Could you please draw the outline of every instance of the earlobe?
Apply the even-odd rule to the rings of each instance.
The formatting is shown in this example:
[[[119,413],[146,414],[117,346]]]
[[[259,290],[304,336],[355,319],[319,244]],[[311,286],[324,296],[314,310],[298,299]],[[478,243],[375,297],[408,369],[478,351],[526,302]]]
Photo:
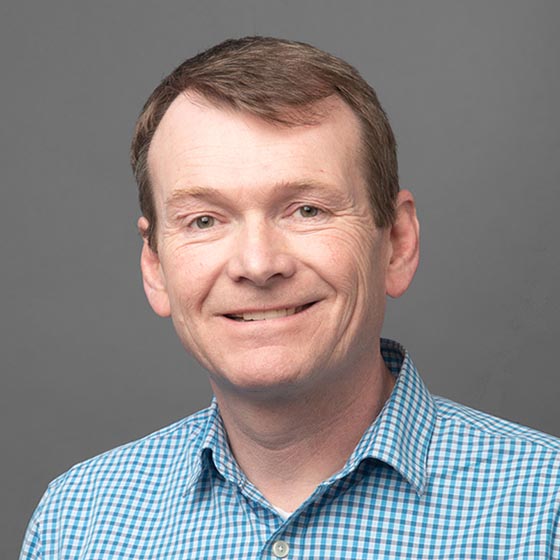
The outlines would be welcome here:
[[[391,226],[390,237],[390,249],[391,253],[387,267],[386,280],[386,294],[394,298],[400,297],[408,288],[415,274],[419,260],[419,227],[413,194],[406,190],[401,190],[398,195],[396,206],[396,216],[395,223]]]
[[[158,253],[150,247],[146,236],[144,235],[147,230],[148,223],[145,217],[141,217],[138,221],[138,227],[143,239],[143,245],[141,255],[141,268],[144,290],[148,300],[152,308],[156,314],[162,317],[166,317],[170,316],[170,306],[164,274],[161,265]]]

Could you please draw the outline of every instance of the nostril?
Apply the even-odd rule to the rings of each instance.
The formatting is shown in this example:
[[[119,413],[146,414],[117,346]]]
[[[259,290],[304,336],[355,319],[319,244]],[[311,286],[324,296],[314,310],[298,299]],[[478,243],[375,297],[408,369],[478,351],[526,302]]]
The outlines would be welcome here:
[[[228,265],[228,273],[231,279],[237,282],[245,280],[261,287],[280,280],[291,277],[295,273],[296,269],[295,260],[291,255],[261,248],[260,250],[246,250],[233,255],[230,259]]]

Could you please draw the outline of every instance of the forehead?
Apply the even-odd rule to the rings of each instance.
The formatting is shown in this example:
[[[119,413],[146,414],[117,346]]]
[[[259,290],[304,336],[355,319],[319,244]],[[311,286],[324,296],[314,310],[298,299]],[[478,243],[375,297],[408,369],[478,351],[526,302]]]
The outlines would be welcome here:
[[[267,181],[282,182],[300,181],[307,179],[340,184],[363,183],[361,127],[358,119],[347,105],[339,98],[329,98],[316,107],[320,118],[312,125],[285,126],[269,123],[250,114],[225,107],[216,107],[200,97],[189,93],[178,96],[168,109],[154,135],[148,155],[148,165],[156,199],[161,198],[178,188],[199,185],[221,188],[238,182],[246,186],[264,185]]]

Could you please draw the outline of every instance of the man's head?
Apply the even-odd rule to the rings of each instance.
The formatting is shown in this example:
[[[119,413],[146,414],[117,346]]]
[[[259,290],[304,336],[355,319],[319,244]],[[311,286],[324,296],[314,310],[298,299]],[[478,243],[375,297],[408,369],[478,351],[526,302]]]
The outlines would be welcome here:
[[[385,114],[374,91],[352,66],[340,59],[307,44],[265,37],[248,37],[243,39],[228,40],[186,61],[174,70],[154,91],[146,103],[137,122],[131,149],[131,164],[138,184],[141,209],[149,224],[145,233],[152,248],[156,249],[157,216],[154,205],[148,160],[148,154],[153,136],[166,111],[177,96],[185,92],[195,93],[217,107],[225,107],[250,114],[270,123],[289,127],[317,123],[325,116],[319,108],[324,106],[319,103],[332,96],[338,96],[349,106],[360,122],[362,141],[360,145],[360,157],[377,227],[385,227],[393,222],[395,200],[399,189],[395,139]]]
[[[418,262],[418,228],[412,195],[397,188],[393,136],[373,93],[349,66],[310,47],[266,39],[248,39],[217,47],[187,65],[196,66],[197,88],[188,85],[188,71],[178,87],[175,79],[167,79],[151,100],[167,96],[166,106],[149,101],[139,123],[133,158],[139,178],[143,213],[138,226],[144,237],[142,268],[145,291],[155,313],[171,317],[182,344],[210,371],[214,392],[300,399],[330,387],[330,394],[338,394],[360,374],[362,383],[382,363],[377,342],[383,321],[386,293],[397,298],[410,283]],[[259,57],[244,52],[271,48],[274,52],[304,49],[308,57],[284,54],[281,62],[292,67],[292,73],[281,72],[279,60],[272,65],[283,77],[275,85],[258,83],[262,78],[274,82],[276,76]],[[347,99],[358,105],[346,82],[356,82],[374,100],[367,109],[376,125],[366,129],[365,118]],[[208,63],[226,101],[202,80]],[[317,76],[325,74],[325,60],[335,67],[338,86]],[[247,77],[242,93],[238,92],[240,76]],[[289,89],[291,75],[293,91],[280,91],[279,84]],[[315,90],[315,98],[300,93]],[[300,81],[316,84],[305,88]],[[393,173],[380,173],[390,167]]]

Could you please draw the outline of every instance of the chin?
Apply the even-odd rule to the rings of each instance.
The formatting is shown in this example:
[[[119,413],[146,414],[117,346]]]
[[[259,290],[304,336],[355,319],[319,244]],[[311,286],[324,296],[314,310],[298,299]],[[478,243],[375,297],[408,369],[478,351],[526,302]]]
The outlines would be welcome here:
[[[281,394],[288,395],[300,390],[306,379],[312,376],[312,372],[296,365],[285,355],[277,356],[275,360],[273,355],[267,355],[265,359],[252,359],[238,360],[234,363],[227,363],[211,369],[211,377],[213,384],[219,387],[224,391],[241,393],[254,396],[260,396],[264,398]]]

